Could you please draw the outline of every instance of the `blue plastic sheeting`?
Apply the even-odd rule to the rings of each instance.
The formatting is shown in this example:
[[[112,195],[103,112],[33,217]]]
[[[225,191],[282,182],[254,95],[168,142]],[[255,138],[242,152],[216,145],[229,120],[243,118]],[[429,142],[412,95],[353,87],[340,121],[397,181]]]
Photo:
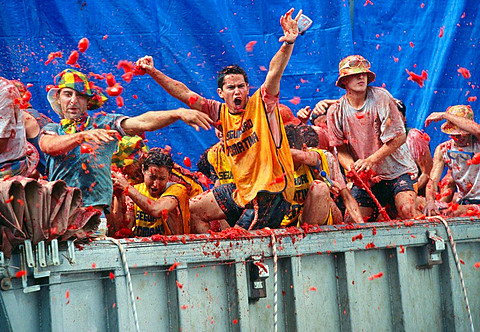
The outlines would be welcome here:
[[[479,55],[479,2],[474,0],[440,1],[385,1],[355,1],[352,38],[349,1],[195,1],[79,1],[1,1],[0,6],[0,75],[32,84],[33,106],[57,120],[46,99],[45,87],[53,82],[53,77],[67,67],[66,60],[81,38],[86,36],[90,41],[90,48],[78,58],[79,70],[100,74],[112,72],[124,87],[125,106],[119,109],[112,97],[104,107],[105,111],[136,115],[149,110],[163,110],[185,106],[168,95],[148,76],[135,77],[129,85],[120,78],[122,71],[116,68],[119,60],[134,61],[144,55],[152,55],[158,68],[206,97],[219,99],[216,90],[216,74],[225,64],[238,63],[246,69],[253,89],[258,88],[265,78],[269,62],[279,47],[278,39],[282,34],[278,18],[291,7],[300,8],[315,21],[309,31],[297,39],[293,55],[282,79],[280,100],[296,111],[321,99],[341,96],[345,92],[335,86],[339,59],[353,53],[363,54],[371,61],[378,80],[373,85],[385,85],[395,96],[406,101],[408,126],[423,128],[423,123],[429,112],[442,111],[453,104],[471,104],[478,118],[478,101],[468,102],[468,97],[477,96]],[[175,159],[180,162],[186,154],[195,163],[202,151],[216,141],[213,131],[199,133],[178,121],[169,127],[148,135],[150,146],[172,145]],[[409,80],[405,68],[419,75],[423,69],[429,73],[423,89]],[[440,133],[439,124],[428,126],[427,131],[432,137],[431,148],[448,137]],[[64,57],[45,66],[49,52],[62,51]],[[472,77],[466,80],[457,71],[460,66],[470,70]],[[246,52],[245,45],[251,41],[256,41],[252,52]],[[295,96],[301,99],[297,106],[290,102]],[[106,87],[106,83],[98,81],[98,86]],[[443,26],[443,38],[438,37]]]
[[[71,51],[75,50],[80,39],[86,36],[90,42],[89,49],[78,58],[79,70],[98,74],[111,73],[123,84],[125,107],[117,108],[114,96],[102,107],[105,112],[116,112],[133,116],[151,110],[163,110],[186,106],[169,95],[148,76],[136,76],[129,85],[121,79],[122,70],[116,68],[119,60],[135,61],[145,55],[153,56],[156,66],[170,76],[183,82],[193,90],[208,98],[218,99],[216,79],[217,72],[226,65],[238,63],[247,70],[252,91],[263,83],[270,60],[279,48],[278,38],[283,35],[278,18],[292,7],[303,8],[305,14],[314,19],[314,24],[305,34],[297,39],[293,55],[282,79],[280,99],[295,111],[332,94],[339,60],[353,51],[350,16],[348,2],[344,1],[216,1],[80,1],[25,0],[21,1],[1,1],[0,6],[0,75],[34,85],[30,89],[33,95],[32,106],[57,120],[46,99],[46,86],[53,83],[53,77],[68,66],[66,62]],[[212,130],[198,132],[182,123],[178,122],[155,133],[147,134],[150,146],[171,145],[175,160],[180,163],[184,155],[189,156],[194,164],[203,151],[217,140]],[[62,51],[63,57],[45,65],[49,52]],[[247,52],[245,46],[251,41],[256,41],[252,52]],[[297,106],[290,102],[296,96],[302,101]],[[97,86],[106,87],[105,81],[96,81]]]
[[[480,2],[476,0],[400,1],[372,1],[373,5],[368,1],[356,1],[354,11],[353,37],[355,53],[362,54],[372,62],[372,70],[377,74],[377,80],[374,84],[379,86],[383,84],[396,97],[403,100],[407,107],[407,126],[424,128],[424,121],[430,112],[444,112],[450,105],[464,104],[472,106],[477,121],[480,120],[479,112],[480,94],[478,90],[480,75],[478,68],[480,64],[480,21],[477,15],[480,9]],[[425,128],[431,137],[431,149],[449,138],[439,130],[443,121]],[[405,69],[420,75],[423,69],[428,73],[428,78],[420,88],[417,83],[407,80],[409,76]],[[472,76],[466,79],[457,71],[461,67],[468,69]],[[479,97],[477,101],[468,101],[468,97]],[[443,28],[443,37],[440,36]]]

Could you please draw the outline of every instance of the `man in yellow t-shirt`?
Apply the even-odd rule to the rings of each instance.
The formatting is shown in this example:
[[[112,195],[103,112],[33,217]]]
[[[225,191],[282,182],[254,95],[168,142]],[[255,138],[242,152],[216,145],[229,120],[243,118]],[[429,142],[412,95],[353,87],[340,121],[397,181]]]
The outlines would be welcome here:
[[[301,10],[294,19],[292,8],[280,20],[284,35],[278,40],[284,42],[271,61],[265,81],[257,91],[250,97],[248,79],[244,70],[237,65],[227,66],[220,71],[217,80],[218,87],[217,92],[223,102],[207,99],[192,91],[182,83],[169,77],[154,67],[152,58],[147,56],[137,61],[137,65],[142,68],[171,95],[193,108],[208,114],[215,123],[216,128],[223,132],[226,155],[232,170],[234,183],[223,184],[192,199],[190,203],[193,232],[204,233],[210,229],[210,220],[226,219],[230,226],[254,229],[265,227],[277,228],[288,210],[294,194],[293,169],[292,159],[277,105],[281,78],[290,58],[298,32],[298,22]]]
[[[174,164],[170,155],[156,148],[152,148],[141,165],[145,181],[132,187],[121,173],[113,172],[114,185],[115,189],[123,191],[127,197],[123,205],[120,198],[118,203],[114,205],[112,212],[115,216],[112,227],[113,232],[122,227],[122,213],[126,216],[126,227],[132,229],[134,236],[150,236],[156,234],[166,235],[191,233],[189,223],[190,215],[188,203],[189,195],[186,187],[180,183],[168,182]]]

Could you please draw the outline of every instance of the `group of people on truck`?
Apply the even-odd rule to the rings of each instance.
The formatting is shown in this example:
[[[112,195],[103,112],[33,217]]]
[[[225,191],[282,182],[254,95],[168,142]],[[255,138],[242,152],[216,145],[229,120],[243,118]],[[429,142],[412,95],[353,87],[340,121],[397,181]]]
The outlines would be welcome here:
[[[100,210],[108,220],[110,234],[118,236],[141,236],[204,233],[217,228],[240,227],[247,230],[269,227],[275,228],[307,224],[329,225],[347,222],[358,223],[389,219],[410,219],[433,215],[460,216],[478,213],[480,200],[479,154],[480,125],[474,122],[471,106],[457,105],[429,115],[424,124],[446,120],[440,129],[452,138],[437,147],[432,161],[426,133],[413,129],[406,135],[404,104],[383,88],[370,86],[376,77],[368,60],[359,55],[351,55],[340,61],[337,86],[347,91],[339,100],[326,99],[300,110],[296,118],[285,105],[279,104],[280,81],[294,49],[301,10],[294,18],[292,8],[280,20],[283,31],[280,48],[271,60],[264,83],[250,96],[247,73],[237,65],[227,66],[218,73],[217,92],[223,102],[205,98],[156,68],[152,57],[146,55],[136,63],[169,94],[190,107],[172,110],[147,112],[135,117],[99,112],[92,116],[88,112],[102,107],[107,98],[84,73],[67,68],[55,77],[55,87],[49,90],[47,97],[52,108],[60,117],[60,123],[53,123],[30,107],[22,107],[23,95],[28,92],[21,83],[0,77],[0,177],[25,176],[37,177],[44,174],[49,181],[62,180],[69,186],[81,188],[84,205]],[[163,128],[180,119],[198,130],[215,128],[220,141],[207,150],[200,160],[198,168],[215,186],[211,189],[202,187],[191,172],[174,163],[168,148],[147,148],[142,139],[143,133]],[[442,175],[445,165],[449,171],[442,181]]]

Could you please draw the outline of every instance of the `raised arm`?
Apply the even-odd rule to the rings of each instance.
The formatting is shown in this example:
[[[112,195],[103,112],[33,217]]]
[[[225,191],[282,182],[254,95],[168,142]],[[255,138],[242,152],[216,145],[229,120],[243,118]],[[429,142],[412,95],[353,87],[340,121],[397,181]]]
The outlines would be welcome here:
[[[280,18],[280,22],[285,36],[280,37],[279,41],[284,42],[271,61],[269,66],[269,70],[264,84],[267,91],[270,95],[275,96],[279,93],[280,80],[291,56],[294,44],[298,34],[298,21],[303,10],[300,10],[295,19],[292,18],[293,8]]]
[[[442,120],[446,120],[457,126],[462,130],[466,131],[480,139],[480,125],[472,120],[462,117],[450,113],[444,112],[434,112],[429,115],[425,121],[425,126],[427,126],[433,122],[437,122]]]
[[[202,128],[206,130],[210,129],[213,122],[206,114],[196,110],[191,110],[183,108],[178,108],[180,109],[165,111],[151,111],[132,118],[128,118],[122,121],[122,129],[129,135],[141,134],[146,131],[154,131],[165,127],[179,120],[181,120],[193,127],[198,131]]]
[[[137,66],[141,67],[148,74],[168,93],[175,98],[181,101],[191,108],[198,110],[202,110],[202,102],[203,97],[192,91],[183,83],[179,81],[173,79],[169,77],[154,67],[154,62],[152,56],[145,56],[137,61]]]

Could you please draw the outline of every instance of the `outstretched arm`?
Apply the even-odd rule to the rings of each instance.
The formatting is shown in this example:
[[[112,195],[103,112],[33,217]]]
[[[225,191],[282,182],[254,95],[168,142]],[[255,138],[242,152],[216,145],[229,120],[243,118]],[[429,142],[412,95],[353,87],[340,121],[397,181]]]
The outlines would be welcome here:
[[[150,111],[135,117],[123,120],[121,124],[124,131],[129,135],[141,134],[146,131],[154,131],[165,127],[179,120],[181,120],[193,127],[198,131],[202,128],[206,130],[210,129],[213,122],[206,114],[196,110],[191,110],[183,108],[178,108],[180,109],[165,111]]]
[[[279,41],[284,42],[278,51],[272,59],[269,66],[269,70],[264,85],[269,95],[276,96],[279,92],[280,80],[291,56],[295,41],[298,35],[298,21],[303,10],[300,10],[295,19],[292,18],[293,8],[280,18],[280,22],[285,36],[280,37]]]
[[[42,134],[39,141],[39,146],[43,152],[53,156],[60,155],[66,153],[80,145],[84,142],[89,142],[95,144],[103,144],[114,140],[114,135],[118,132],[115,130],[97,129],[93,129],[66,135],[54,135],[47,133]]]
[[[187,105],[191,108],[201,111],[202,109],[202,103],[203,97],[192,91],[183,83],[179,81],[173,79],[169,77],[154,67],[154,62],[152,56],[145,56],[137,61],[136,65],[143,69],[168,93],[175,98],[181,101]]]

